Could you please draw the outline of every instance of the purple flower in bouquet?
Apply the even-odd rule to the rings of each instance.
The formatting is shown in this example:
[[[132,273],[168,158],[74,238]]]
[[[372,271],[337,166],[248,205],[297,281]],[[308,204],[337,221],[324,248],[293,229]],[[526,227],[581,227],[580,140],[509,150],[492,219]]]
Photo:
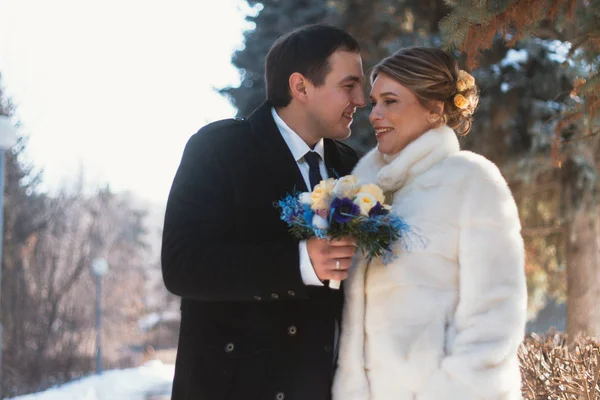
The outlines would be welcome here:
[[[383,207],[383,205],[379,202],[377,202],[371,209],[368,214],[369,217],[374,217],[376,216],[385,215],[389,213],[389,211]]]
[[[353,201],[348,198],[335,198],[331,204],[331,216],[332,220],[336,222],[341,224],[349,222],[354,217],[360,214],[360,209]]]

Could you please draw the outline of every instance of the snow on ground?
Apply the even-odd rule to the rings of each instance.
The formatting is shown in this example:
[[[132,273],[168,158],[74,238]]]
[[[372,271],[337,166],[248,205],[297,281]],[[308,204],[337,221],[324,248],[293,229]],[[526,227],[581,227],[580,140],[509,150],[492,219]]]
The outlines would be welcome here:
[[[169,395],[174,373],[174,365],[164,365],[161,361],[153,360],[140,367],[121,370],[111,370],[103,372],[100,376],[96,375],[84,378],[43,392],[18,397],[11,400],[145,400]]]

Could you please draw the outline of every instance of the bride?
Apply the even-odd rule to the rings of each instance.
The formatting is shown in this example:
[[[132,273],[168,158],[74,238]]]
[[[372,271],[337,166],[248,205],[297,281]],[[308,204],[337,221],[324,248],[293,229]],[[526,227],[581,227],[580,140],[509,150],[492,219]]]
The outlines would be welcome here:
[[[361,183],[376,183],[386,192],[392,203],[392,211],[404,219],[425,242],[405,250],[395,249],[398,257],[386,266],[378,259],[369,261],[357,255],[345,287],[345,301],[339,357],[332,393],[334,400],[495,400],[521,399],[517,349],[523,337],[526,318],[526,284],[524,272],[524,251],[517,208],[507,184],[494,164],[478,154],[460,150],[457,135],[468,134],[479,92],[472,76],[458,68],[456,61],[437,48],[406,48],[381,61],[371,74],[373,108],[370,117],[379,145],[363,157],[353,172]]]

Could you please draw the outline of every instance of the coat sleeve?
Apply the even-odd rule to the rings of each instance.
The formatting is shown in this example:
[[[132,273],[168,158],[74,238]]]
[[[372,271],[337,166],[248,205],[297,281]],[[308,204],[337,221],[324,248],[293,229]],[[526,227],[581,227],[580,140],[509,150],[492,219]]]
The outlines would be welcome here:
[[[459,255],[459,300],[453,319],[448,325],[448,339],[446,355],[421,394],[416,398],[420,400],[467,399],[520,399],[520,376],[517,351],[524,335],[526,319],[527,299],[526,283],[524,271],[524,251],[517,208],[509,188],[496,167],[487,160],[481,160],[471,167],[471,173],[465,179],[464,198],[460,213]]]
[[[253,300],[264,297],[269,298],[271,293],[286,293],[292,289],[299,295],[305,291],[300,275],[298,242],[289,235],[276,240],[250,244],[236,239],[235,212],[233,208],[233,183],[223,161],[224,157],[232,157],[226,153],[227,147],[222,126],[220,131],[203,128],[188,141],[171,188],[167,204],[163,233],[161,256],[163,279],[168,291],[184,298],[206,301],[234,301]]]
[[[355,262],[350,271],[348,279],[344,283],[344,295],[345,299],[343,311],[339,353],[332,391],[332,400],[364,400],[369,398],[369,386],[365,370],[364,349],[365,283],[365,277],[367,265],[367,259],[358,253],[355,257]]]

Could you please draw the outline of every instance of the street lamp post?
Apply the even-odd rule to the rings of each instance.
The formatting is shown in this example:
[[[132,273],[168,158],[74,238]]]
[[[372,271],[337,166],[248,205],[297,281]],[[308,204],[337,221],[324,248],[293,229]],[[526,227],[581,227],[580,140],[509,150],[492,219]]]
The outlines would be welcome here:
[[[101,375],[102,371],[102,299],[102,279],[108,270],[108,264],[106,260],[102,258],[97,258],[92,261],[91,267],[96,283],[96,373]]]
[[[15,145],[17,136],[17,131],[14,125],[12,124],[7,116],[0,115],[0,295],[1,293],[1,281],[3,252],[3,211],[4,179],[5,171],[4,173],[5,161],[5,151],[9,149]],[[2,316],[0,308],[0,376],[1,378],[2,364]]]

